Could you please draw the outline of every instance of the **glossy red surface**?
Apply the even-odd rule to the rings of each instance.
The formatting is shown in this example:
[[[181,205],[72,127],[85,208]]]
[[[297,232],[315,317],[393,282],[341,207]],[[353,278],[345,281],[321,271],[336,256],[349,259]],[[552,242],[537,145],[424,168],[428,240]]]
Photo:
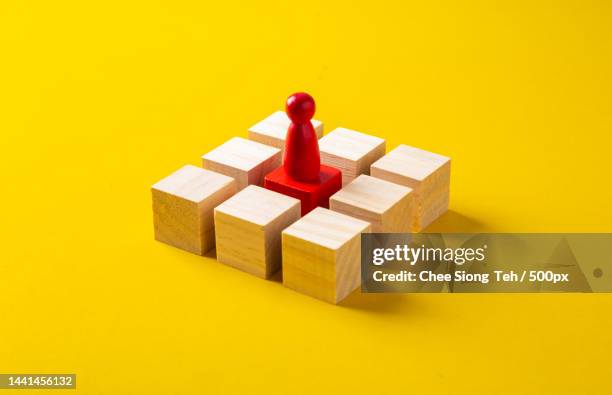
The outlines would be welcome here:
[[[342,180],[341,171],[335,168],[329,166],[321,165],[319,174],[316,180],[308,182],[297,181],[287,174],[286,170],[283,166],[273,171],[266,176],[264,180],[264,187],[271,190],[299,199],[301,203],[301,212],[302,216],[306,214],[318,206],[329,208],[329,198],[342,187]]]

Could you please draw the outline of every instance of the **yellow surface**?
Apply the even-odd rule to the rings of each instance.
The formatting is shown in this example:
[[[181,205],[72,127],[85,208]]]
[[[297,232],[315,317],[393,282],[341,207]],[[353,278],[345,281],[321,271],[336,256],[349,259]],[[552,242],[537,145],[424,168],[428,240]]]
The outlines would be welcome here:
[[[0,13],[1,73],[0,125],[2,189],[0,284],[0,373],[78,373],[78,394],[265,394],[600,393],[610,390],[609,365],[612,346],[612,295],[353,295],[341,306],[329,305],[215,262],[153,241],[150,185],[187,163],[199,165],[199,156],[235,135],[246,136],[247,128],[282,106],[285,96],[296,90],[310,91],[318,101],[317,119],[325,121],[327,131],[342,126],[387,137],[389,150],[402,142],[453,157],[451,210],[432,230],[479,231],[612,231],[610,156],[612,120],[612,7],[609,1],[534,1],[388,2],[325,1],[297,2],[117,1],[3,2]]]

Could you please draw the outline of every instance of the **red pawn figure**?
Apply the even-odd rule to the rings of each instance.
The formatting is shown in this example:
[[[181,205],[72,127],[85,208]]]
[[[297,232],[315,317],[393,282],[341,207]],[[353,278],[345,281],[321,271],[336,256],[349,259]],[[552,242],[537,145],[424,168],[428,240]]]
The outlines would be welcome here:
[[[315,103],[312,97],[306,93],[296,93],[288,98],[286,105],[286,112],[292,123],[289,126],[286,137],[283,161],[283,165],[287,174],[294,180],[308,182],[318,180],[320,169],[320,156],[317,137],[311,122],[315,112]]]
[[[320,164],[320,156],[317,138],[311,120],[315,112],[315,103],[312,97],[306,93],[297,93],[287,98],[286,111],[291,121],[287,133],[283,161],[284,165],[265,176],[264,187],[271,190],[299,199],[301,203],[301,214],[305,215],[317,206],[329,208],[329,197],[342,188],[342,179],[340,170]]]

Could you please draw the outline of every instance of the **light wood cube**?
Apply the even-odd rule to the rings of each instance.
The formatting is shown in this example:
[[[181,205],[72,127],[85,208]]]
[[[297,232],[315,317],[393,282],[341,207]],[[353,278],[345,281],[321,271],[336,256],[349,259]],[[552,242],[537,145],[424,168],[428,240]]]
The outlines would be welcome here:
[[[319,140],[321,163],[340,169],[342,171],[343,185],[346,185],[358,176],[362,174],[370,175],[370,165],[383,156],[386,150],[386,144],[385,140],[380,138],[344,128],[337,128]]]
[[[203,168],[210,170],[232,177],[236,179],[239,191],[249,185],[263,185],[263,180],[264,176],[281,165],[281,150],[272,147],[242,138],[237,137],[231,139],[203,156]]]
[[[414,195],[412,231],[417,232],[422,230],[441,215],[448,210],[449,203],[451,158],[405,145],[401,145],[374,163],[371,167],[371,175],[382,179],[412,188]]]
[[[213,209],[218,205],[233,195],[237,190],[237,185],[233,178],[194,166],[187,165],[152,186],[152,191],[155,239],[190,252],[201,255],[214,248],[214,232]]]
[[[411,211],[412,207],[412,189],[404,186],[366,175],[361,175],[330,198],[330,209],[369,222],[372,226],[372,233],[406,233],[411,232],[412,224]]]
[[[360,282],[360,276],[361,232],[370,232],[371,228],[369,223],[349,216],[326,209],[318,207],[283,231],[282,236],[283,280],[284,286],[331,303],[338,303],[359,286]]]
[[[259,187],[251,185],[241,191],[214,209],[217,260],[221,262],[262,278],[268,278],[281,267],[281,231],[300,218],[300,202],[296,199]]]
[[[284,152],[285,139],[288,127],[290,126],[290,121],[285,112],[277,111],[253,126],[248,131],[249,139],[264,144],[277,148]],[[321,138],[323,135],[323,122],[313,119],[312,122],[317,138]]]

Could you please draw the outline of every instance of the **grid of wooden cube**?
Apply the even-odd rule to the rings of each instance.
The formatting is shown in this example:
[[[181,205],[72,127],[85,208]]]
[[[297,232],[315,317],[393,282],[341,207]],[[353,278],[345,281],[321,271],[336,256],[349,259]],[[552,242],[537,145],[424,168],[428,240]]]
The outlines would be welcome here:
[[[370,165],[385,154],[386,146],[385,140],[377,137],[348,129],[342,128],[337,128],[319,140],[321,163],[340,169],[342,171],[343,185],[346,185],[358,176],[362,174],[370,175]]]
[[[369,222],[372,226],[372,233],[406,233],[411,232],[412,224],[412,189],[404,186],[366,175],[361,175],[330,198],[330,209]]]
[[[370,232],[371,227],[369,223],[343,214],[319,207],[297,221],[282,232],[283,285],[300,292],[331,303],[338,303],[359,286],[360,280],[360,263],[361,233]]]
[[[239,191],[249,185],[262,185],[264,176],[281,165],[281,150],[272,147],[242,138],[237,137],[231,139],[225,143],[209,152],[202,157],[204,168],[210,170],[232,177],[236,179]]]
[[[281,111],[277,111],[253,126],[248,131],[248,135],[249,139],[254,141],[274,147],[283,151],[284,149],[286,133],[291,122],[285,112]],[[323,122],[313,119],[312,122],[317,138],[321,138],[323,135]]]
[[[187,165],[153,185],[151,189],[154,218],[154,233],[157,240],[199,255],[203,255],[214,247],[214,232],[213,209],[218,205],[233,195],[237,190],[236,182],[233,178],[193,166]]]
[[[281,231],[300,218],[300,202],[296,199],[256,186],[250,185],[214,209],[214,220],[216,231],[216,251],[218,261],[262,278],[268,278],[281,268]]]
[[[417,232],[422,230],[441,215],[448,210],[450,187],[450,173],[451,161],[448,157],[405,145],[400,145],[377,161],[371,167],[371,176],[382,179],[412,188],[414,195],[412,231]]]
[[[262,187],[265,176],[281,168],[282,154],[290,121],[285,112],[277,111],[250,128],[247,139],[235,137],[201,157],[204,169],[187,165],[152,186],[155,238],[160,241],[197,254],[203,255],[216,246],[218,261],[259,277],[268,279],[282,267],[284,286],[331,303],[338,303],[360,286],[361,233],[397,233],[420,232],[449,208],[451,158],[402,144],[385,155],[386,140],[345,128],[337,128],[323,138],[323,122],[312,120],[319,143],[322,168],[334,168],[342,172],[341,189],[329,199],[329,209],[318,206],[300,219],[301,205],[299,200]]]

